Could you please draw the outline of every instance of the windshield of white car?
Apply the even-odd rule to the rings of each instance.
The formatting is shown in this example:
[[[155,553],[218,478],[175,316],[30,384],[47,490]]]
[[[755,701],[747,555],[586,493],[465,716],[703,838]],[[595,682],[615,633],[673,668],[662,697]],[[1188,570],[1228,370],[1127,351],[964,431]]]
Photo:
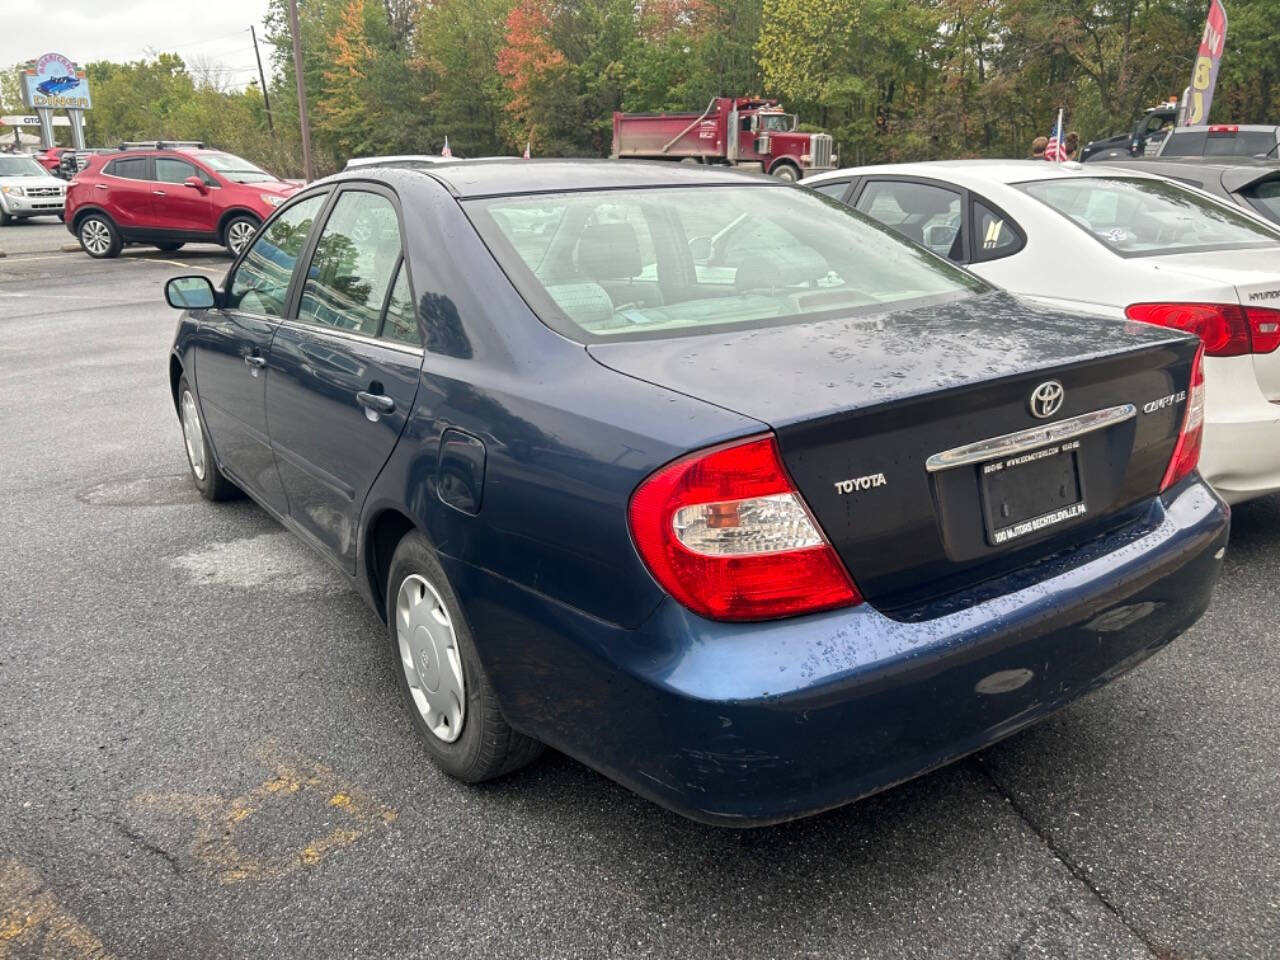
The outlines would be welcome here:
[[[0,157],[0,177],[48,177],[49,173],[38,163],[29,157]]]
[[[225,153],[201,153],[198,159],[223,176],[238,183],[251,183],[273,181],[277,178],[240,157]]]
[[[1168,180],[1097,177],[1043,180],[1017,184],[1022,190],[1064,216],[1121,257],[1135,257],[1226,249],[1261,247],[1280,244],[1280,232],[1247,215]]]
[[[725,186],[625,189],[484,198],[464,202],[469,215],[492,252],[527,301],[549,326],[580,342],[664,337],[889,311],[988,291],[983,282],[847,207],[815,193],[787,186]]]

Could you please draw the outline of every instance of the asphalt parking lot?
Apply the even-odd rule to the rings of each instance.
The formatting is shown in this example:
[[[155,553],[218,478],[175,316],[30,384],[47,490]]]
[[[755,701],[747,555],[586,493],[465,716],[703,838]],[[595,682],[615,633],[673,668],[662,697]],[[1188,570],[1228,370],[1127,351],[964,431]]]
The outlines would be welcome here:
[[[1280,497],[1238,507],[1223,579],[1211,610],[1195,629],[1133,673],[1028,732],[970,759],[858,804],[805,821],[744,833],[701,827],[658,809],[567,758],[552,754],[524,772],[477,789],[450,781],[427,764],[400,703],[380,621],[306,548],[249,501],[209,505],[191,488],[164,367],[176,315],[162,302],[162,280],[179,272],[224,273],[228,260],[211,246],[165,255],[135,247],[115,262],[55,251],[71,237],[53,221],[0,231],[0,505],[5,548],[0,610],[0,958],[483,957],[909,958],[926,957],[1231,958],[1280,956],[1280,627]]]

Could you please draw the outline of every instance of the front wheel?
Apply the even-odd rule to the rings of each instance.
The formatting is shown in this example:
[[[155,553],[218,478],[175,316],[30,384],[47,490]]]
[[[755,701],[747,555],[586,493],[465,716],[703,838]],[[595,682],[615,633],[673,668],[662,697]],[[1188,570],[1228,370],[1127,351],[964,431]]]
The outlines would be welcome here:
[[[77,228],[77,236],[83,249],[92,257],[99,259],[117,257],[121,250],[123,243],[119,233],[114,224],[104,216],[97,214],[90,214],[81,221]]]
[[[237,216],[228,222],[224,231],[224,244],[229,252],[234,256],[238,256],[243,249],[248,245],[257,229],[258,223],[255,219],[245,216]]]
[[[779,179],[790,182],[797,182],[800,178],[800,174],[798,169],[793,165],[789,163],[781,163],[773,169],[772,174]]]
[[[210,446],[195,396],[184,374],[179,380],[178,395],[178,405],[185,447],[193,482],[203,497],[211,501],[231,499],[239,495],[239,488],[222,474],[217,465]]]
[[[432,760],[446,773],[462,781],[474,783],[494,778],[529,764],[543,751],[540,742],[513,731],[502,716],[496,696],[483,670],[461,608],[429,541],[415,530],[404,537],[395,550],[390,567],[385,600],[391,652],[397,664],[398,683],[410,711],[414,727]]]

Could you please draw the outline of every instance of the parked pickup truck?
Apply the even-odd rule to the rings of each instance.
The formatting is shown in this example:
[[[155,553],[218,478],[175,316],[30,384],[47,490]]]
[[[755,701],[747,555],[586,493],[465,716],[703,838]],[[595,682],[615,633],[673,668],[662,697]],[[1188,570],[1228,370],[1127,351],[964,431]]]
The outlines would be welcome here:
[[[833,152],[833,139],[829,134],[796,132],[797,119],[773,99],[714,97],[702,113],[613,113],[612,157],[684,161],[758,169],[786,180],[799,180],[802,176],[836,168],[837,158]]]

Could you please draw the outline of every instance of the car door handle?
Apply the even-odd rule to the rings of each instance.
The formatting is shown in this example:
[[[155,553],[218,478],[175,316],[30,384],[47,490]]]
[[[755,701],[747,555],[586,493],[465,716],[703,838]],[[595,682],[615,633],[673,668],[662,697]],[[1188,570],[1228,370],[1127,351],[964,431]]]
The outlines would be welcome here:
[[[152,190],[153,194],[159,196],[166,196],[166,192],[162,190]]]
[[[371,393],[367,391],[358,391],[356,395],[357,402],[368,411],[384,415],[393,413],[395,409],[395,402],[391,397],[384,395]]]
[[[101,190],[105,190],[109,189],[108,185],[104,184],[96,184],[94,189]]]
[[[255,355],[246,355],[243,360],[256,374],[256,370],[261,369],[266,365],[266,358]]]

